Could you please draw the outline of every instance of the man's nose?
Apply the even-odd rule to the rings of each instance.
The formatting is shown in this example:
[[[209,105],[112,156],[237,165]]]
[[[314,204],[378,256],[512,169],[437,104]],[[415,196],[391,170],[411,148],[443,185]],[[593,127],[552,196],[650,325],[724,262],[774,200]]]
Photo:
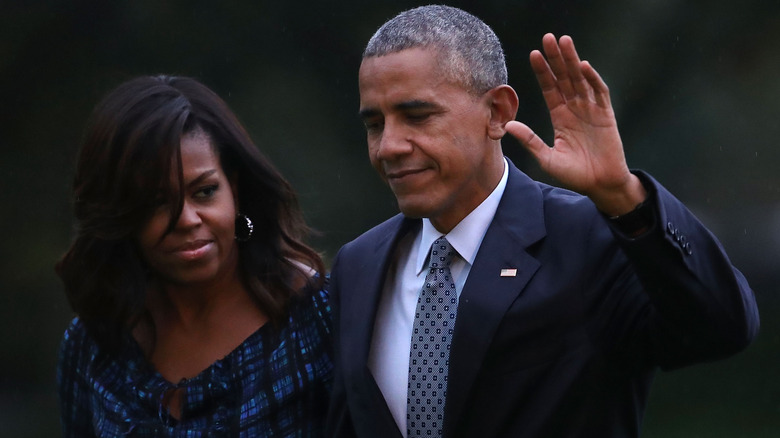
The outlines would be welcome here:
[[[413,148],[409,135],[408,130],[404,128],[402,124],[391,121],[386,121],[383,130],[382,135],[379,141],[377,153],[377,157],[381,160],[391,160],[401,155],[407,154],[411,152]]]

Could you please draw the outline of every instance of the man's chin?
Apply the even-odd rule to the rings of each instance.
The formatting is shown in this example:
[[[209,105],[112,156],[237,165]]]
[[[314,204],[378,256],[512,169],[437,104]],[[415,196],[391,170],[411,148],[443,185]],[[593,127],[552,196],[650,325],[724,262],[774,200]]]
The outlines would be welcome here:
[[[421,218],[430,217],[430,213],[429,209],[422,205],[416,203],[404,202],[399,201],[398,203],[399,209],[404,216],[411,218]]]

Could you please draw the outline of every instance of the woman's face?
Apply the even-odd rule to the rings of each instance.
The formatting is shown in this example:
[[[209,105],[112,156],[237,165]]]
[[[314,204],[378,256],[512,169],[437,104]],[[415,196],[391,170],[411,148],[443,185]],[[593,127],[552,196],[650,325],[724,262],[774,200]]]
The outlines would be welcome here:
[[[174,229],[166,235],[170,219],[169,205],[162,204],[142,228],[138,236],[138,243],[144,259],[161,280],[178,285],[189,285],[206,284],[235,275],[238,258],[238,248],[234,239],[235,229],[236,205],[233,187],[224,172],[211,140],[208,135],[198,130],[182,138],[181,145],[184,199],[182,211]]]

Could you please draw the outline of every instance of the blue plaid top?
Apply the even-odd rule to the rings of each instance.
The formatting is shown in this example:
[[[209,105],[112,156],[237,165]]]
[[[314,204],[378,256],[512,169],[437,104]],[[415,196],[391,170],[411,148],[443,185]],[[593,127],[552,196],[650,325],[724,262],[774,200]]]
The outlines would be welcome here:
[[[194,378],[175,384],[169,382],[153,369],[135,342],[128,342],[124,351],[96,366],[95,359],[99,354],[99,348],[76,317],[66,331],[61,345],[57,372],[64,437],[319,437],[324,435],[324,423],[332,381],[331,311],[326,291],[309,291],[305,298],[293,303],[287,324],[277,331],[271,324],[265,324],[228,355],[213,364]],[[161,401],[166,392],[175,388],[185,388],[181,419],[177,420],[168,414]]]

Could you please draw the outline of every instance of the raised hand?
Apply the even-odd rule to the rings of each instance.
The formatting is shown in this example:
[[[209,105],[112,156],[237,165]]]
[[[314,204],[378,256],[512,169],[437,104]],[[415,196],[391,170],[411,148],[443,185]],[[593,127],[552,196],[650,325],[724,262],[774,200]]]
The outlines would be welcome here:
[[[558,42],[552,33],[543,37],[544,55],[535,49],[530,55],[530,62],[539,84],[549,111],[554,132],[554,147],[550,147],[525,124],[515,121],[507,123],[506,130],[515,137],[535,156],[543,170],[569,188],[590,197],[599,209],[609,215],[620,215],[628,212],[645,199],[646,193],[637,177],[630,173],[626,161],[607,85],[587,61],[581,61],[570,36],[562,36]]]

